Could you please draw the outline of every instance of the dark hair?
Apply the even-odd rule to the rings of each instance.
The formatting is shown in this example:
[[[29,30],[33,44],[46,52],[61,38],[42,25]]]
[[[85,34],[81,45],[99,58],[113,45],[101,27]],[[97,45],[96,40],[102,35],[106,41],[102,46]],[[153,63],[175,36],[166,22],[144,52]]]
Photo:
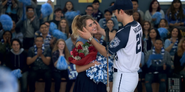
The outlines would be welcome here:
[[[183,12],[182,2],[179,0],[173,0],[173,2],[172,2],[170,7],[167,11],[167,16],[171,18],[172,20],[176,20],[175,18],[176,14],[175,16],[176,12],[176,11],[173,5],[174,3],[179,2],[180,3],[179,12],[177,16],[177,19],[179,19],[180,17],[181,20],[185,18],[185,16]]]
[[[129,10],[123,10],[126,14],[131,16],[132,14],[133,16],[133,9]],[[122,9],[118,9],[118,14],[119,12],[119,11]]]
[[[54,13],[59,12],[57,11],[61,11],[62,14],[62,9],[60,8],[56,8],[54,11]]]
[[[70,1],[67,1],[65,4],[64,9],[63,7],[63,11],[64,13],[68,11],[66,7],[67,3],[70,2],[72,5],[72,9],[70,9],[74,11],[74,7],[72,2]]]
[[[104,15],[107,11],[108,12],[112,15],[112,12],[107,9],[104,11]]]
[[[161,38],[159,33],[157,29],[153,28],[151,29],[150,28],[149,35],[151,31],[152,30],[154,29],[156,33],[156,38],[154,39],[160,39]],[[148,42],[147,48],[151,48],[152,44],[150,34],[148,38],[147,44]],[[151,47],[148,47],[149,46]]]
[[[30,10],[30,8],[34,10],[34,8],[30,6],[28,6],[26,7],[26,11],[27,13],[29,8]]]
[[[150,26],[149,30],[148,28],[148,34],[150,31],[151,27],[151,23],[148,21],[144,21],[142,26],[143,32],[143,39],[145,37],[144,30],[144,24],[147,22]]]
[[[50,25],[50,21],[46,21],[44,22],[42,23],[49,23]]]
[[[157,11],[159,12],[161,10],[159,2],[157,0],[153,0],[150,4],[149,8],[149,12],[152,12],[152,5],[155,1],[159,4],[158,5]]]
[[[138,0],[132,0],[132,3],[134,1],[138,3]]]
[[[17,5],[18,7],[18,1],[16,0],[14,0]],[[5,5],[6,9],[7,9],[9,5],[7,4]],[[11,7],[12,10],[14,8],[12,4]],[[1,0],[3,2],[7,0]],[[8,2],[7,1],[7,3],[8,3]]]
[[[155,41],[160,40],[163,44],[163,40],[159,38],[158,37]]]
[[[133,14],[136,13],[140,14],[139,15],[139,19],[138,20],[134,20],[137,21],[141,24],[139,25],[143,25],[143,23],[140,13],[138,11],[134,11]]]
[[[22,48],[22,44],[20,40],[15,38],[11,41],[11,46],[12,46],[14,41],[17,41],[19,43],[20,47],[21,48]]]
[[[100,3],[99,0],[94,0],[92,4],[97,3],[101,4]]]
[[[86,8],[87,10],[88,7],[92,7],[93,9],[93,6],[92,5],[88,5]]]
[[[111,1],[110,6],[115,3],[116,2],[112,2]]]
[[[9,32],[11,36],[11,40],[12,39],[12,35],[11,31],[5,31],[4,30],[3,35],[7,32]]]
[[[167,27],[170,27],[168,25],[168,21],[164,18],[160,20],[158,27],[160,27],[160,23],[163,19],[165,22]]]
[[[35,37],[35,41],[37,38],[42,38],[44,40],[43,36],[39,35]]]
[[[171,38],[172,33],[173,29],[177,28],[176,29],[178,30],[178,39],[179,43],[181,38],[182,38],[182,36],[181,32],[179,28],[175,27],[173,27],[170,31],[169,37],[167,38]]]
[[[47,25],[45,23],[41,23],[39,27],[39,28],[43,25]]]

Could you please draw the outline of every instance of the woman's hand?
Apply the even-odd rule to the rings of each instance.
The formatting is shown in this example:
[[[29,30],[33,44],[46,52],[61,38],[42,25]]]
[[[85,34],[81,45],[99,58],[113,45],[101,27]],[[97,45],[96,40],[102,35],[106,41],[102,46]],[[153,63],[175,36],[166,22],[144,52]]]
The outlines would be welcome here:
[[[101,64],[97,61],[95,61],[91,63],[93,65],[91,66],[99,65]]]

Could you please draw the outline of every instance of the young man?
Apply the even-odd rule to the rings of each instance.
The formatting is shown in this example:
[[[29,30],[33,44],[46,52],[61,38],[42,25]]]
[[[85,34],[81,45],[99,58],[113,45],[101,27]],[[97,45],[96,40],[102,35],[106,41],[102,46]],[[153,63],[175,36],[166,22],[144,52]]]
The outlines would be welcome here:
[[[57,25],[57,29],[59,24],[59,23],[63,16],[64,16],[62,12],[62,9],[61,8],[57,8],[57,10],[56,8],[54,12],[55,18],[49,22],[53,22]]]
[[[139,66],[141,58],[142,36],[142,30],[141,26],[138,22],[134,21],[133,16],[133,9],[132,2],[129,0],[118,0],[113,4],[115,5],[108,9],[111,11],[115,10],[115,16],[117,17],[118,21],[123,23],[123,28],[119,29],[116,34],[112,33],[109,33],[110,39],[111,41],[108,50],[109,54],[111,54],[115,55],[114,68],[113,87],[112,92],[134,92],[138,82],[138,74]],[[102,55],[107,56],[107,52],[104,46],[100,45],[95,39],[94,40],[92,36],[84,27],[83,31],[78,31],[80,36],[85,39],[88,39]],[[100,33],[106,37],[104,29],[100,28],[100,27],[97,22],[98,32]]]
[[[22,77],[19,79],[21,84],[21,92],[26,92],[27,90],[27,84],[28,68],[27,63],[26,65],[27,54],[22,47],[21,41],[18,39],[13,39],[11,42],[12,49],[6,54],[6,66],[12,70],[16,69],[20,69],[21,71]]]
[[[35,83],[38,78],[42,77],[45,81],[45,92],[50,92],[51,84],[51,70],[49,66],[50,65],[51,57],[51,52],[50,48],[46,48],[42,45],[44,42],[44,40],[42,36],[37,36],[35,39],[35,44],[37,45],[35,45],[29,49],[27,59],[27,65],[29,65],[31,67],[29,73],[28,79],[29,85],[29,92],[35,92]]]
[[[52,37],[49,33],[49,29],[47,25],[45,24],[47,23],[42,23],[40,26],[40,30],[36,32],[35,33],[35,37],[38,36],[42,36],[44,39],[44,43],[45,47],[50,47],[50,41]]]
[[[21,32],[22,32],[24,37],[23,40],[23,47],[26,51],[27,50],[32,46],[33,46],[34,42],[34,34],[38,29],[39,31],[39,24],[40,26],[39,20],[34,14],[34,8],[32,7],[27,7],[26,10],[27,19],[25,20],[20,20],[16,25],[17,28],[20,28]]]
[[[100,4],[99,0],[94,0],[92,4],[93,8],[93,11],[92,16],[95,20],[99,21],[102,17],[103,19],[103,14],[99,9]]]
[[[92,5],[89,5],[86,7],[85,14],[81,14],[83,15],[87,15],[92,16],[93,10],[93,9]]]
[[[112,19],[112,12],[108,10],[105,10],[104,12],[104,16],[105,18],[100,19],[99,24],[101,28],[105,29],[107,26],[106,25],[107,21],[111,19],[112,20],[114,24],[113,29],[119,30],[118,29],[118,23],[117,19],[113,17]]]
[[[142,20],[144,20],[144,15],[143,11],[142,11],[137,7],[139,7],[138,2],[138,0],[132,0],[133,8],[134,11],[138,11],[141,16]]]
[[[145,62],[147,65],[147,72],[145,76],[145,80],[146,90],[148,92],[152,92],[152,86],[151,86],[154,79],[158,79],[160,84],[159,89],[159,91],[157,92],[165,92],[166,90],[167,75],[171,69],[172,64],[170,54],[166,51],[164,50],[162,40],[160,39],[156,39],[156,41],[155,41],[153,50],[150,50],[146,53]],[[158,56],[155,56],[156,55]]]

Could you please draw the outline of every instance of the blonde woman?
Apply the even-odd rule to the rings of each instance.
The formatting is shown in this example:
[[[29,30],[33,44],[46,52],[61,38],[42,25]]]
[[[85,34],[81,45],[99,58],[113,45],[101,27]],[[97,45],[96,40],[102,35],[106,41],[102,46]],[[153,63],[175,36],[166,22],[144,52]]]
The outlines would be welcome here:
[[[69,80],[68,74],[68,70],[58,70],[56,67],[58,60],[60,56],[64,56],[66,60],[66,61],[69,65],[69,61],[68,63],[67,59],[70,55],[68,49],[64,40],[63,39],[59,39],[56,43],[53,49],[52,53],[53,69],[53,74],[55,82],[55,92],[59,92],[60,88],[60,85],[61,77],[64,77],[67,81],[66,87],[66,91],[64,92],[70,92],[71,87],[73,82],[72,80]]]
[[[76,65],[76,69],[78,73],[77,80],[76,78],[75,86],[73,90],[73,92],[106,92],[106,85],[102,83],[101,82],[97,84],[98,83],[93,82],[93,80],[91,80],[88,76],[87,78],[86,72],[90,67],[96,65],[94,64],[98,65],[101,64],[96,61],[95,62],[80,66]],[[91,34],[92,35],[97,33],[97,25],[94,19],[90,16],[86,15],[82,16],[79,15],[75,17],[72,24],[73,35],[76,37],[78,37],[78,32],[76,31],[81,30],[83,30],[83,28],[86,28]],[[80,43],[81,45],[83,44],[87,42],[88,41],[82,38],[79,38],[76,43],[76,45],[77,47]]]

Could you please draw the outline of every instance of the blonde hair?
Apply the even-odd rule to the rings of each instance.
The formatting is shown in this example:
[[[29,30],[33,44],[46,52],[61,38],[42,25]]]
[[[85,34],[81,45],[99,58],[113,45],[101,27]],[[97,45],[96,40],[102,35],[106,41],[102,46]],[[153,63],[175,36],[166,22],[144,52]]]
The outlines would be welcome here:
[[[82,28],[86,26],[86,20],[90,19],[94,21],[95,21],[94,18],[90,17],[92,16],[86,15],[82,15],[84,16],[78,15],[74,18],[74,19],[72,23],[72,27],[71,25],[72,29],[72,33],[73,31],[72,35],[73,34],[75,38],[78,37],[78,32],[76,31],[81,30],[81,31],[84,29]]]
[[[185,49],[183,49],[182,45],[185,40],[184,36],[180,41],[178,45],[177,51],[177,55],[180,56],[182,56],[185,50]]]
[[[63,52],[64,50],[64,56],[68,61],[68,59],[70,56],[70,54],[66,45],[65,41],[62,39],[58,39],[54,46],[53,51],[52,49],[52,53],[58,50],[58,45],[60,41],[64,42],[65,46]]]
[[[62,27],[60,26],[60,22],[63,20],[67,21],[66,22],[65,32],[67,36],[68,39],[69,32],[69,28],[68,21],[64,18],[62,18],[59,23],[58,25],[58,29],[61,31],[62,31]]]

